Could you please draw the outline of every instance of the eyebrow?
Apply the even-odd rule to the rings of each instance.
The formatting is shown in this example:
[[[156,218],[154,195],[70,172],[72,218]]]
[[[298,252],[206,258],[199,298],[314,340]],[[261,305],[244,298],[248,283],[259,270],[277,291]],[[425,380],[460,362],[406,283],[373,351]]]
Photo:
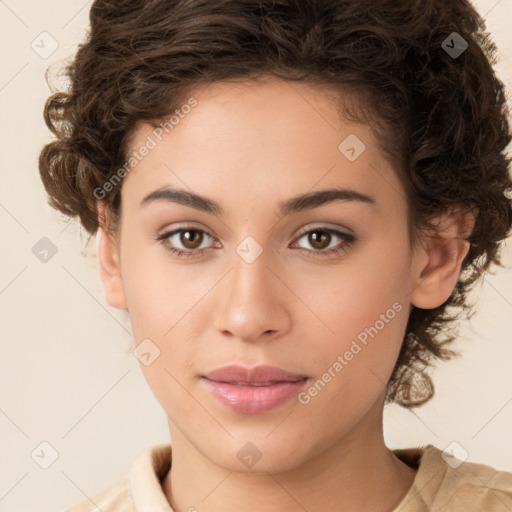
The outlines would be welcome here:
[[[293,197],[283,202],[279,206],[279,212],[280,216],[284,216],[318,207],[322,205],[336,201],[358,201],[372,206],[376,206],[376,201],[373,197],[351,189],[339,188],[322,190],[304,194]],[[208,213],[219,215],[223,215],[224,211],[220,204],[208,198],[186,190],[173,188],[166,186],[154,191],[146,195],[142,200],[140,206],[145,207],[152,203],[159,201],[163,201],[176,203]]]

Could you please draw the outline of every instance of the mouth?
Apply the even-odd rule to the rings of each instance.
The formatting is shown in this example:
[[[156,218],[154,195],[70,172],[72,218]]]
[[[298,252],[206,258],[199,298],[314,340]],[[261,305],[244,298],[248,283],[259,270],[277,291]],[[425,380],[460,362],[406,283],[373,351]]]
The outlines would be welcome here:
[[[249,384],[260,385],[266,385],[281,382],[294,382],[308,378],[308,375],[293,373],[275,366],[263,365],[252,368],[248,368],[237,365],[229,365],[210,372],[203,376],[212,381],[245,385]]]
[[[239,366],[230,365],[213,371],[201,377],[209,392],[223,405],[236,412],[248,414],[257,414],[271,410],[287,402],[299,393],[309,379],[308,376],[289,372],[277,367],[269,366],[259,366],[251,369]]]

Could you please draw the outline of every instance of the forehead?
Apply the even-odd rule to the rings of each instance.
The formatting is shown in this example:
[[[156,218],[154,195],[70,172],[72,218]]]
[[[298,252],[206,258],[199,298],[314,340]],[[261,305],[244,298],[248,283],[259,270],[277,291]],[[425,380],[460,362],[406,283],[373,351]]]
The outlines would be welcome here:
[[[338,108],[339,100],[353,102],[353,97],[343,95],[332,88],[310,84],[271,79],[262,82],[238,81],[217,82],[197,87],[189,94],[196,106],[184,109],[170,129],[157,131],[147,123],[139,126],[132,141],[130,151],[136,151],[151,141],[152,148],[127,176],[123,188],[123,194],[134,200],[141,199],[148,191],[167,185],[179,186],[195,192],[208,194],[210,190],[231,200],[244,198],[241,203],[251,198],[281,201],[286,197],[319,188],[334,186],[347,186],[368,194],[381,195],[403,193],[394,171],[377,147],[370,126],[348,121],[341,116]]]

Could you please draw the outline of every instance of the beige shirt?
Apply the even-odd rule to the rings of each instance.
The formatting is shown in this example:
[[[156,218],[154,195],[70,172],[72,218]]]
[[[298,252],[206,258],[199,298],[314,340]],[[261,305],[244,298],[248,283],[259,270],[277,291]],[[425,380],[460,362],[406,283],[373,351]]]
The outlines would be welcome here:
[[[512,512],[512,473],[498,470],[486,465],[461,461],[455,458],[442,458],[442,451],[431,444],[425,447],[393,450],[394,454],[402,461],[418,470],[411,488],[393,512]],[[135,460],[127,476],[99,494],[70,508],[65,512],[94,512],[99,509],[103,512],[173,512],[163,491],[161,484],[171,465],[171,444],[161,444],[150,447]]]

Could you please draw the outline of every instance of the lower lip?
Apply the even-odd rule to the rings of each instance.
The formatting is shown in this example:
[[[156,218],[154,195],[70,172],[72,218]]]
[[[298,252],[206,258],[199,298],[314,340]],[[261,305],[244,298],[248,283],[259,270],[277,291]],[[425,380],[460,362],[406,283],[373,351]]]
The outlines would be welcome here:
[[[264,412],[272,409],[286,402],[298,394],[305,385],[308,379],[290,382],[281,382],[269,385],[260,386],[240,385],[212,381],[206,378],[202,378],[211,393],[223,404],[229,408],[237,412],[249,414],[255,414]]]

